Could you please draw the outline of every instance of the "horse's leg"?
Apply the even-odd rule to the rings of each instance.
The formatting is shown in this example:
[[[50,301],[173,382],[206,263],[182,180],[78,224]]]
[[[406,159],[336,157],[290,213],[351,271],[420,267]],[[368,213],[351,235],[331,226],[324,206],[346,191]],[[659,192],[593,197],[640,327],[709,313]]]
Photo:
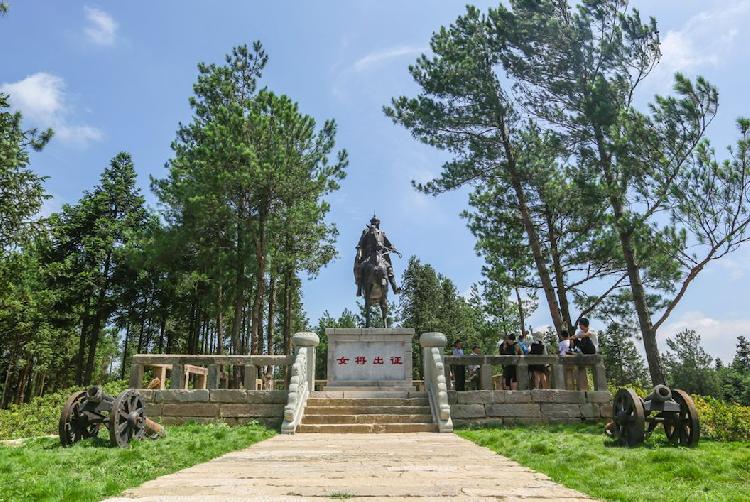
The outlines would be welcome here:
[[[369,293],[369,289],[367,286],[365,289],[365,314],[366,328],[370,328],[370,306]]]
[[[380,300],[381,316],[382,314],[383,324],[384,328],[388,328],[388,323],[387,316],[388,312],[387,305],[387,300],[385,294],[385,290],[384,293]]]

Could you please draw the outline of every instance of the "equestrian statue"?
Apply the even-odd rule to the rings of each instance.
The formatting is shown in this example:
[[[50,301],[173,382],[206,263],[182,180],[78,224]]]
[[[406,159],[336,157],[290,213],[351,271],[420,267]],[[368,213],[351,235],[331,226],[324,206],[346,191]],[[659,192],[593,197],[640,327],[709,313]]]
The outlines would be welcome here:
[[[389,282],[395,294],[401,291],[395,280],[391,259],[389,253],[396,253],[400,258],[401,255],[390,242],[385,233],[379,227],[381,222],[374,214],[368,226],[362,233],[358,243],[354,265],[354,274],[357,287],[357,296],[363,296],[365,301],[365,313],[366,327],[370,327],[370,306],[376,303],[380,306],[384,327],[387,327],[387,295]]]

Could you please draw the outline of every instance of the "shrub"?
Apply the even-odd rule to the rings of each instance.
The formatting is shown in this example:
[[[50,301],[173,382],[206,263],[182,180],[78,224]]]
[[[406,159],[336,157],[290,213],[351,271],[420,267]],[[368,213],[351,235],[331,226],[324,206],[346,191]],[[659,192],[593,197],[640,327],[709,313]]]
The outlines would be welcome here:
[[[12,439],[46,435],[57,434],[58,423],[63,406],[70,395],[74,392],[84,390],[78,386],[66,389],[33,398],[30,403],[13,405],[5,410],[0,410],[0,439]],[[127,381],[121,380],[107,383],[103,386],[106,393],[115,396],[127,388]]]
[[[720,441],[750,441],[750,407],[724,401],[711,397],[693,396],[700,418],[702,437],[708,438]]]

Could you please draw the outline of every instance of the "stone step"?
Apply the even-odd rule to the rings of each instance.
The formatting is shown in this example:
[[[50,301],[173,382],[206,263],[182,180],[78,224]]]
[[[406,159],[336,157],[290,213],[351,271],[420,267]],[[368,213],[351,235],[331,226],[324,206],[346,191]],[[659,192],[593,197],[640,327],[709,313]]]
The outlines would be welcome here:
[[[368,424],[391,423],[424,423],[428,424],[432,423],[432,416],[428,414],[402,415],[394,414],[373,414],[351,415],[311,415],[306,413],[303,417],[301,424]]]
[[[311,406],[308,404],[305,408],[304,415],[357,415],[372,414],[376,415],[381,414],[414,415],[431,415],[431,410],[429,406]]]
[[[310,397],[307,401],[307,406],[313,406],[317,407],[322,406],[429,406],[429,401],[426,396],[421,398],[342,398],[338,399],[332,398],[324,398]]]
[[[428,432],[438,432],[437,424],[429,423],[383,423],[381,424],[302,424],[297,427],[297,433],[405,433]]]
[[[427,398],[427,393],[423,391],[384,390],[363,389],[365,390],[336,390],[314,391],[310,394],[310,398],[324,398],[331,399],[354,398],[395,398],[399,399],[416,398]]]

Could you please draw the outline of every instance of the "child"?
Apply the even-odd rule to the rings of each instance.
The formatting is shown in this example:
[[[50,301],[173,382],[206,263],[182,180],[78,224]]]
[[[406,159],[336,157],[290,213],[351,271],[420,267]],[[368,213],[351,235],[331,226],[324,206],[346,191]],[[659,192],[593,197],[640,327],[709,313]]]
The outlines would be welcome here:
[[[563,329],[560,334],[559,338],[558,349],[558,354],[562,356],[572,354],[571,344],[569,335],[567,330]]]
[[[570,336],[564,328],[559,335],[560,340],[558,346],[558,354],[561,356],[572,355],[571,342]],[[573,381],[574,377],[573,372],[573,367],[570,365],[564,365],[565,377],[565,383],[566,389],[573,389]]]

